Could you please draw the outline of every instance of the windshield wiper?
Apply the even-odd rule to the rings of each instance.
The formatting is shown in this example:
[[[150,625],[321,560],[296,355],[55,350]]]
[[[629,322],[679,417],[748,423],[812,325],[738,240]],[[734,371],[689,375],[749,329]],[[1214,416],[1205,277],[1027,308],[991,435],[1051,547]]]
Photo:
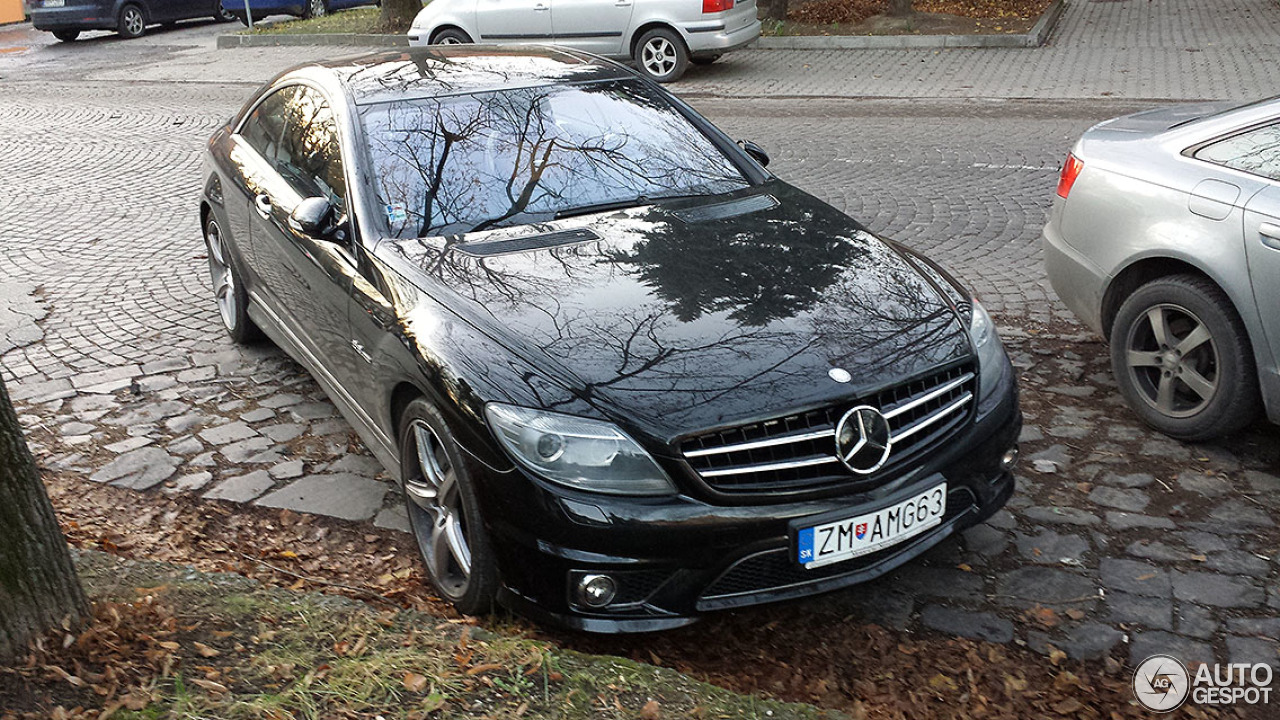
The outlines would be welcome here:
[[[632,199],[610,201],[573,207],[557,211],[554,217],[559,219],[619,209],[634,207],[648,203],[650,199],[645,196],[640,196]]]

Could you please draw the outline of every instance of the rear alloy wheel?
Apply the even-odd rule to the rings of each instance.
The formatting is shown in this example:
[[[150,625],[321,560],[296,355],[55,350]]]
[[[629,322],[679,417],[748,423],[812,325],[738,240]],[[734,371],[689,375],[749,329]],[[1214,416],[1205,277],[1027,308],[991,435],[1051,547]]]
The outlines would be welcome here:
[[[403,488],[410,524],[429,576],[437,592],[463,614],[474,615],[486,614],[492,610],[498,583],[496,567],[465,460],[448,432],[441,415],[423,399],[411,402],[403,416],[400,442]]]
[[[325,0],[309,0],[304,15],[305,18],[313,18],[325,16],[327,13],[327,6]]]
[[[137,38],[144,34],[146,26],[145,16],[138,5],[129,4],[121,9],[118,21],[117,33],[126,38]]]
[[[223,323],[232,340],[238,344],[245,344],[261,339],[261,332],[247,314],[247,294],[236,273],[233,260],[216,219],[210,215],[205,227],[205,237],[209,270],[216,304]]]
[[[65,42],[74,42],[79,36],[81,31],[72,29],[70,30],[57,30],[52,33],[57,40]]]
[[[1234,432],[1249,424],[1258,413],[1259,395],[1256,368],[1246,331],[1228,298],[1217,286],[1202,277],[1183,275],[1158,279],[1143,286],[1126,299],[1117,314],[1110,337],[1113,371],[1127,402],[1147,424],[1174,438],[1191,441],[1205,440]]]
[[[455,28],[446,28],[439,31],[432,37],[431,44],[440,45],[449,45],[470,44],[473,42],[472,38],[463,31]]]
[[[219,3],[217,6],[214,16],[215,21],[220,22],[232,22],[238,19],[237,15],[224,7]]]
[[[675,81],[683,75],[689,65],[689,55],[682,39],[672,31],[663,27],[647,31],[640,39],[636,46],[635,61],[641,72],[657,82],[666,83]]]

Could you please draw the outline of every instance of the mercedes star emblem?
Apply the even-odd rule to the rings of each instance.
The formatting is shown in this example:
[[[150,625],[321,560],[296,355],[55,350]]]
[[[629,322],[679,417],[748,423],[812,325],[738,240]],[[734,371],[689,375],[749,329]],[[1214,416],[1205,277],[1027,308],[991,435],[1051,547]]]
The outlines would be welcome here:
[[[837,456],[849,469],[858,474],[871,474],[884,465],[890,454],[892,442],[889,423],[877,409],[869,406],[859,406],[848,411],[840,420],[836,427],[835,439]]]

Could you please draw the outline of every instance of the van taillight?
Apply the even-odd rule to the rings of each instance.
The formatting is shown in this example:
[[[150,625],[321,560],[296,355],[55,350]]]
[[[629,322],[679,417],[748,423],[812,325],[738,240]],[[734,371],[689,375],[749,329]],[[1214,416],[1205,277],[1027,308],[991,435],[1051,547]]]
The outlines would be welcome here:
[[[703,0],[703,14],[716,13],[732,9],[734,6],[734,0]]]
[[[1073,185],[1080,173],[1083,169],[1084,163],[1073,155],[1069,153],[1060,173],[1060,176],[1057,188],[1057,194],[1064,199],[1068,197]]]

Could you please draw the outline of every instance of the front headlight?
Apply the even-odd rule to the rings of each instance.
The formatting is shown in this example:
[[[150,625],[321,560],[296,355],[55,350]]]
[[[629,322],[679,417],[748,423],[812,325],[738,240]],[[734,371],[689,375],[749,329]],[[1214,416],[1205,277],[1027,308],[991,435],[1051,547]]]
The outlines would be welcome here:
[[[974,298],[972,306],[970,333],[977,352],[980,371],[979,386],[979,413],[991,408],[985,406],[992,397],[993,390],[1001,384],[1001,380],[1007,369],[1008,361],[991,317],[980,303]]]
[[[508,452],[520,463],[543,478],[573,488],[593,492],[624,495],[661,495],[674,493],[675,489],[668,477],[645,450],[612,423],[491,402],[485,409],[487,418],[496,436]]]

